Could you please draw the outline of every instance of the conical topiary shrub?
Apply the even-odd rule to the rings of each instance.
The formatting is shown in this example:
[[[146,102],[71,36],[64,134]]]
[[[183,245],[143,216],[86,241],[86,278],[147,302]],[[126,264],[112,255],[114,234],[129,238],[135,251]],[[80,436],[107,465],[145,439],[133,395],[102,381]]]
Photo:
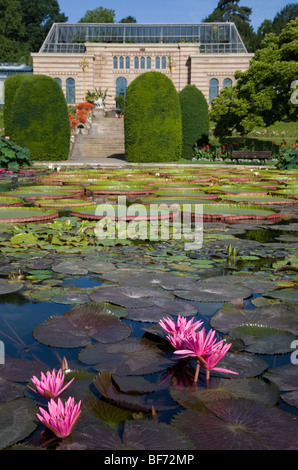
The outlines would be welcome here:
[[[29,149],[31,160],[50,161],[64,160],[68,158],[70,146],[70,126],[67,106],[66,101],[60,86],[53,78],[43,75],[31,75],[22,81],[16,93],[12,108],[12,139],[17,143]]]
[[[127,161],[136,162],[169,162],[179,160],[181,156],[182,140],[181,115],[179,97],[177,92],[171,80],[165,75],[159,72],[146,72],[133,80],[127,89],[124,120],[125,140],[125,152]]]
[[[194,85],[188,85],[183,88],[179,94],[179,99],[181,108],[182,124],[182,157],[186,159],[191,159],[193,155],[192,156],[193,147],[197,141],[198,144],[208,143],[209,129],[208,104],[202,92]]]

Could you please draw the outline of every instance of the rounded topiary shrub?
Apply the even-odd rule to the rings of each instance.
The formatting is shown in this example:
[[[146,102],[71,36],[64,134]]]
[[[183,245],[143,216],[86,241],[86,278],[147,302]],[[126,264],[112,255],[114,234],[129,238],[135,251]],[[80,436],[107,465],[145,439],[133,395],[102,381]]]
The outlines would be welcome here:
[[[11,75],[7,77],[4,83],[4,103],[3,114],[5,134],[7,136],[11,136],[13,127],[12,126],[12,107],[16,92],[23,80],[27,78],[29,74],[20,73],[22,74],[17,74]]]
[[[13,126],[12,137],[16,143],[30,149],[31,161],[55,161],[67,159],[69,155],[70,143],[70,125],[67,104],[61,88],[55,79],[44,75],[31,75],[22,81],[16,93],[13,104],[12,111],[12,122]]]
[[[182,157],[186,159],[192,159],[193,147],[196,143],[199,145],[204,143],[208,144],[209,128],[209,117],[208,104],[202,92],[194,85],[188,85],[183,88],[179,94],[180,106],[181,106],[182,126]]]
[[[124,120],[125,142],[125,150],[126,160],[132,162],[169,162],[179,160],[181,156],[182,142],[181,112],[178,94],[171,80],[166,76],[159,72],[147,72],[134,79],[128,87],[126,96]]]

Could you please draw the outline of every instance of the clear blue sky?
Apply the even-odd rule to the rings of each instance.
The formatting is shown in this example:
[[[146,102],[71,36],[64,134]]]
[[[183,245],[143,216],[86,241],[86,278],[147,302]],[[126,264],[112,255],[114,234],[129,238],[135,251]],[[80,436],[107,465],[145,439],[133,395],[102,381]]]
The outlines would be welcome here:
[[[68,18],[68,23],[76,23],[85,14],[87,10],[92,10],[100,6],[106,8],[115,10],[115,20],[116,22],[129,15],[134,16],[138,23],[193,23],[200,22],[214,10],[218,4],[218,0],[146,0],[85,0],[58,0],[60,7],[60,11],[64,13]],[[295,3],[295,0],[240,0],[240,6],[246,6],[252,9],[251,22],[252,27],[256,30],[260,25],[264,19],[273,19],[276,14],[285,6],[290,3]]]

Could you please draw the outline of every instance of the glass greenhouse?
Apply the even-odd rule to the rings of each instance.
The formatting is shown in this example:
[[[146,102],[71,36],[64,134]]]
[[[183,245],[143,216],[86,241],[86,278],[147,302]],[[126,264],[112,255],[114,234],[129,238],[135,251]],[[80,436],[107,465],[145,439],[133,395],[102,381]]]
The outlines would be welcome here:
[[[200,53],[248,53],[234,23],[208,23],[186,24],[154,24],[114,23],[109,24],[103,23],[78,23],[74,24],[62,23],[55,23],[49,32],[39,52],[44,53],[84,53],[86,49],[85,42],[108,43],[160,43],[164,44],[171,43],[199,43]]]

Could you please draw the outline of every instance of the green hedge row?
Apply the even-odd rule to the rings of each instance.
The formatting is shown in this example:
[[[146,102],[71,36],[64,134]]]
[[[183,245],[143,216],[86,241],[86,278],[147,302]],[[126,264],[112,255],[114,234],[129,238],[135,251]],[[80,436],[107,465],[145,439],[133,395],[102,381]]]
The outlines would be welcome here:
[[[159,72],[146,72],[134,79],[128,87],[126,96],[124,122],[126,160],[132,162],[176,162],[182,157],[192,159],[192,147],[201,138],[208,139],[208,105],[202,93],[193,86],[189,86],[179,94],[177,92],[171,80],[165,75]],[[204,106],[206,102],[207,114]]]
[[[9,97],[7,102],[5,97],[5,101],[4,110],[6,117],[4,122],[6,135],[10,135],[11,139],[18,144],[30,150],[30,156],[32,161],[54,161],[65,160],[69,157],[70,141],[70,125],[67,104],[61,88],[54,78],[44,75],[28,75],[21,78],[18,83],[17,79],[12,80],[13,76],[9,77],[5,82],[5,92]]]

